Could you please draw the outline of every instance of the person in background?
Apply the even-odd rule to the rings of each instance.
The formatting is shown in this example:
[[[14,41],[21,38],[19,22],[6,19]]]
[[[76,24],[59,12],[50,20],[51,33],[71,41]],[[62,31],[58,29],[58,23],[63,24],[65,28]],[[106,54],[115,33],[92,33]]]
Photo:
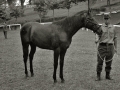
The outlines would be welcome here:
[[[5,39],[7,39],[7,32],[8,30],[6,22],[4,22],[3,32],[4,34]]]
[[[98,36],[96,35],[97,38],[95,38],[99,40],[96,40],[96,43],[98,43],[98,47],[97,58],[97,67],[96,69],[97,73],[97,77],[96,81],[100,81],[101,79],[101,75],[103,63],[105,60],[106,66],[105,68],[106,74],[105,78],[108,80],[112,80],[111,76],[110,78],[111,67],[113,59],[114,54],[117,53],[117,37],[116,33],[115,28],[111,23],[110,25],[110,21],[111,17],[109,13],[104,13],[104,17],[103,18],[105,22],[106,23],[103,23],[101,27],[103,32],[101,36]]]

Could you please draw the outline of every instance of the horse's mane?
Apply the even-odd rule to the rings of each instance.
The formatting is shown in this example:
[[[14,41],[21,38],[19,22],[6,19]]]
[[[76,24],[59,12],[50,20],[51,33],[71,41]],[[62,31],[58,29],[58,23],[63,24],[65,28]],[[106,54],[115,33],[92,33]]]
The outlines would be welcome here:
[[[82,11],[80,12],[79,12],[72,16],[68,17],[65,18],[57,21],[53,22],[53,24],[59,25],[66,29],[67,28],[71,26],[71,27],[75,27],[80,23],[77,23],[81,21],[79,20],[83,20],[82,19],[85,15],[87,12],[88,11]]]
[[[88,13],[88,10],[85,10],[78,12],[74,15],[83,15],[84,13],[84,15]]]

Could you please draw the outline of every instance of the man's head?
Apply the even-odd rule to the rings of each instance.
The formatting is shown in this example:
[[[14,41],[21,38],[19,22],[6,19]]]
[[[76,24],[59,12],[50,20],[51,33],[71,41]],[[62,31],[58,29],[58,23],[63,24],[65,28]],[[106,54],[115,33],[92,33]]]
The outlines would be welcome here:
[[[110,22],[110,18],[111,19],[110,13],[104,13],[104,16],[103,17],[105,21],[105,23],[107,26]]]
[[[104,19],[106,20],[111,18],[110,13],[104,13]]]

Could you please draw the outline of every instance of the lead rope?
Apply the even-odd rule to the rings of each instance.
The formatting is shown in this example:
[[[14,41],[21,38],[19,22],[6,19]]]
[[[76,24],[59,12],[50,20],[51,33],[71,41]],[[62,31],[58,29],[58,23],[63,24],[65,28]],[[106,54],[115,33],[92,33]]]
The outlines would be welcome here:
[[[118,58],[118,54],[116,53],[114,53],[113,57],[109,60],[106,61],[105,58],[103,59],[100,54],[98,50],[98,45],[97,44],[99,44],[99,40],[96,44],[97,52],[97,53],[103,62],[105,59],[105,62],[109,62],[113,60],[113,58],[117,55]],[[113,43],[114,51],[115,49],[115,45]],[[96,38],[95,37],[95,39],[96,39]]]

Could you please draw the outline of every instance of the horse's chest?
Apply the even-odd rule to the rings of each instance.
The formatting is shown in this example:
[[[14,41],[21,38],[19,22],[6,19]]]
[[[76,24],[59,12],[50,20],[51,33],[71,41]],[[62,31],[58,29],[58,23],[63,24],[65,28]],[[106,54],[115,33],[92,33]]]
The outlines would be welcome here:
[[[65,49],[69,47],[71,42],[71,39],[69,39],[66,33],[61,33],[60,38],[60,43],[61,41],[60,46],[61,48],[65,48]]]
[[[63,33],[59,33],[59,35],[54,33],[53,32],[51,40],[52,42],[52,47],[57,48],[57,47],[64,48],[64,49],[68,48],[71,42],[71,40],[69,40],[66,34],[67,33],[61,32]]]
[[[51,46],[53,49],[58,47],[60,43],[60,41],[58,35],[57,35],[54,33],[52,33],[51,36],[50,41],[51,39]]]

